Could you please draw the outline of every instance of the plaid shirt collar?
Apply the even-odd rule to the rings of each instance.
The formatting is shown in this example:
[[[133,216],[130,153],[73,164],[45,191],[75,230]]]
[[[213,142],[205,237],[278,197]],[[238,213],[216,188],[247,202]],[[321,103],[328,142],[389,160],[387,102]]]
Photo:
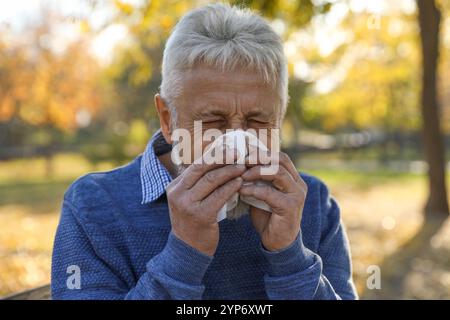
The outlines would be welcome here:
[[[166,186],[172,181],[172,177],[158,158],[155,152],[155,143],[162,138],[161,130],[158,130],[152,137],[148,144],[143,154],[141,162],[141,172],[140,172],[142,188],[142,204],[149,203],[159,198],[165,191]]]

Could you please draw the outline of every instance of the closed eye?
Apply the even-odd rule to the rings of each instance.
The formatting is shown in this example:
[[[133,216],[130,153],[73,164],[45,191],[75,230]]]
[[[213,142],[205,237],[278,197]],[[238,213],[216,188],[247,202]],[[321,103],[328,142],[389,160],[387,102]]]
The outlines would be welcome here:
[[[226,123],[224,119],[208,119],[206,120],[202,120],[202,124],[207,125],[218,125]]]
[[[261,125],[267,125],[271,123],[268,121],[263,120],[259,119],[248,119],[247,122],[248,122]]]

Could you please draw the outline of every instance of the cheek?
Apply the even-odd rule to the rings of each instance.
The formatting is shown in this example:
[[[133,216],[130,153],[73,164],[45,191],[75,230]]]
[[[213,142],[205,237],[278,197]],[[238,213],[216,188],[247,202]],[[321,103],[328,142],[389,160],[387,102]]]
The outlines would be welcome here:
[[[255,133],[258,138],[261,141],[271,150],[279,151],[280,139],[280,131],[278,126],[274,124],[266,124],[268,125],[261,126],[254,128],[249,128],[250,132]]]
[[[205,128],[201,131],[197,129],[197,131],[193,129],[192,130],[188,129],[191,135],[191,147],[189,151],[190,151],[191,157],[191,163],[201,156],[207,147],[211,142],[212,141],[204,141],[204,137],[203,134],[205,130]]]
[[[269,149],[275,152],[279,152],[280,150],[280,133],[278,129],[275,130],[277,131],[272,131],[272,129],[268,135],[267,141],[267,145]]]

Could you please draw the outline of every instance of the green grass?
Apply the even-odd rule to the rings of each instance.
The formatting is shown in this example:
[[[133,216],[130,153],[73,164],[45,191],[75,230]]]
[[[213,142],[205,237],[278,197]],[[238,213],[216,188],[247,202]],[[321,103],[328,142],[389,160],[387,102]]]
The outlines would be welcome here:
[[[57,209],[65,191],[73,179],[51,179],[47,181],[40,179],[35,179],[28,181],[24,181],[0,183],[0,206],[13,205],[19,204],[23,206],[27,206],[34,209],[33,210],[37,213],[55,210]]]
[[[332,186],[341,185],[357,188],[367,189],[375,185],[378,185],[395,182],[404,183],[408,183],[425,179],[425,175],[421,174],[405,172],[396,172],[382,169],[374,171],[362,172],[360,171],[350,170],[311,169],[306,171],[307,173],[315,176],[321,179],[328,184]],[[450,175],[448,175],[449,179]]]
[[[49,177],[46,170],[46,164],[45,159],[40,158],[28,159],[19,159],[11,161],[0,162],[0,207],[10,205],[18,205],[28,207],[36,213],[48,212],[58,210],[65,191],[68,187],[76,178],[89,172],[94,171],[94,167],[85,159],[81,156],[76,154],[61,154],[54,157],[52,164],[52,173]],[[104,163],[95,170],[105,170],[111,168],[112,164]]]

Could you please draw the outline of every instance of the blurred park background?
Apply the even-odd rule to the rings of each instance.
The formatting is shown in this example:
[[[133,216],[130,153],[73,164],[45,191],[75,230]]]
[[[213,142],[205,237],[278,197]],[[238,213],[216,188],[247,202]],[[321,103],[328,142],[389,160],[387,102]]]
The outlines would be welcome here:
[[[283,38],[289,62],[291,99],[283,129],[283,147],[295,160],[299,170],[316,175],[327,183],[340,204],[351,243],[355,281],[361,298],[450,299],[450,223],[448,218],[449,174],[444,174],[450,158],[450,0],[282,0],[266,1],[231,1],[259,10]],[[147,141],[158,125],[153,99],[160,83],[160,65],[165,41],[178,18],[191,8],[206,3],[198,0],[177,1],[165,0],[16,0],[0,2],[0,297],[49,283],[52,246],[63,192],[75,178],[91,171],[108,169],[125,163],[142,152]],[[374,265],[381,269],[381,289],[369,289],[366,284]]]

